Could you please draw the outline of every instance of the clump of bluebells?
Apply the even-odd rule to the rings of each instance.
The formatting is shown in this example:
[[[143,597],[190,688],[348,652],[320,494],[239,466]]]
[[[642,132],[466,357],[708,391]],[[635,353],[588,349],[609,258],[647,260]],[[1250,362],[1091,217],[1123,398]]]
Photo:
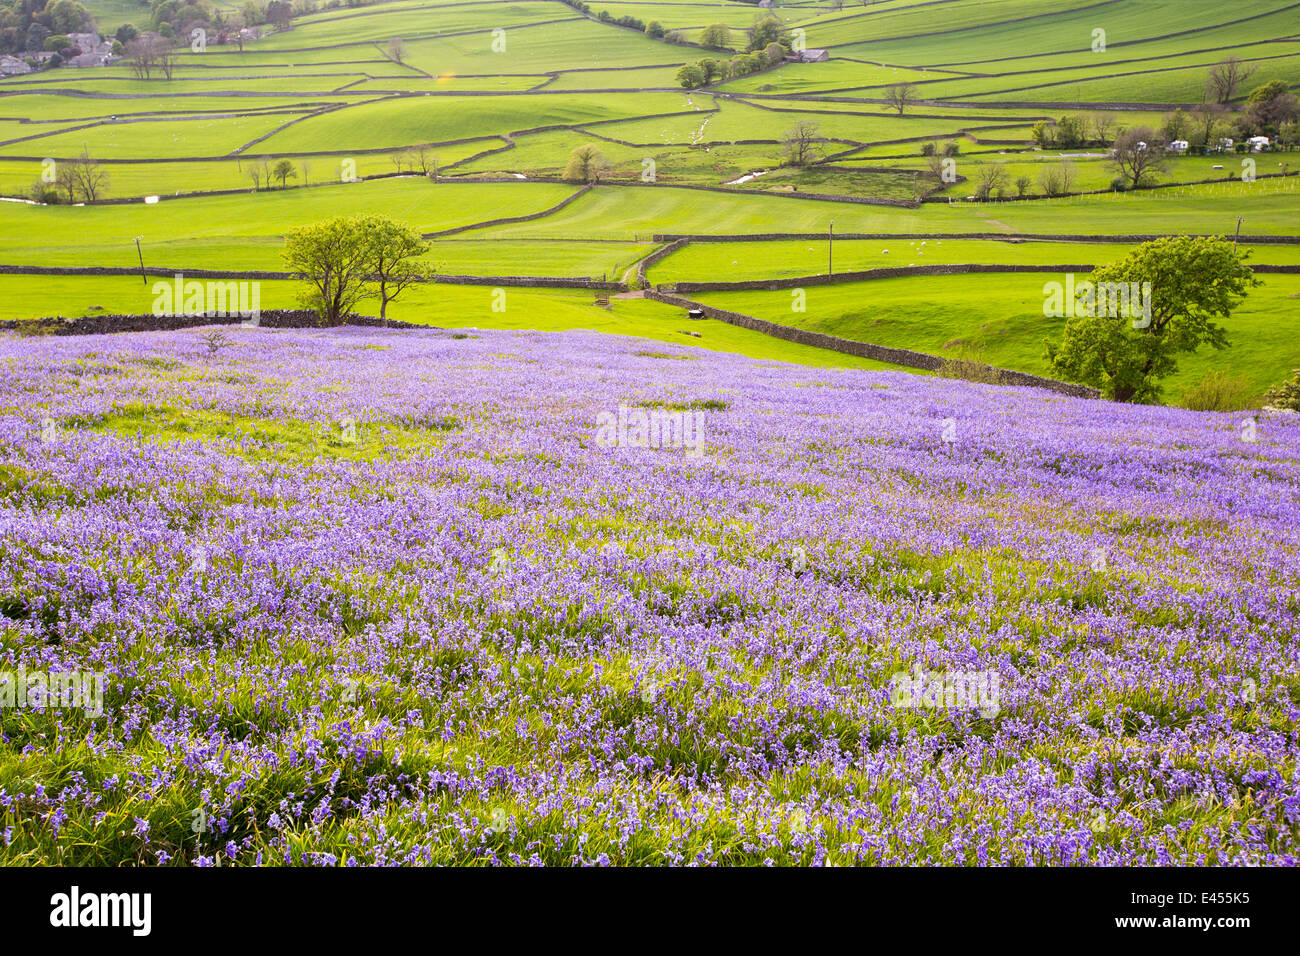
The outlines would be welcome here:
[[[216,354],[193,332],[0,341],[0,863],[223,865],[494,864],[1294,864],[1298,839],[1300,422],[1279,413],[1254,418],[1119,405],[898,373],[816,369],[596,334],[237,330]],[[702,450],[596,441],[597,420],[624,407],[702,415]],[[3,697],[16,679],[102,674],[102,709]]]

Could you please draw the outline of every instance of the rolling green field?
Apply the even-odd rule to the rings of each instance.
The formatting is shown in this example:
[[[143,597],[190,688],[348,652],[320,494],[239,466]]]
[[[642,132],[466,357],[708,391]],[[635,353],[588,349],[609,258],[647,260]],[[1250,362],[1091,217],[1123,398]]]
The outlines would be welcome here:
[[[429,263],[442,275],[543,277],[634,282],[636,263],[674,235],[716,235],[733,241],[688,244],[648,270],[649,283],[740,281],[819,274],[827,270],[825,240],[746,241],[765,234],[879,233],[885,238],[836,241],[835,272],[925,264],[1100,265],[1123,256],[1135,243],[1086,242],[1092,236],[1234,233],[1240,225],[1255,264],[1300,265],[1300,245],[1250,243],[1249,236],[1300,236],[1300,157],[1288,149],[1249,157],[1261,178],[1242,181],[1243,157],[1234,154],[1176,157],[1155,174],[1159,189],[1042,199],[1040,179],[1068,165],[1071,192],[1110,190],[1115,173],[1103,147],[1037,148],[1030,128],[1070,114],[1111,129],[1160,124],[1177,108],[1195,109],[1213,65],[1236,55],[1251,72],[1222,114],[1236,116],[1253,87],[1274,79],[1294,88],[1300,73],[1296,12],[1280,0],[1246,0],[1228,7],[1210,0],[954,0],[778,4],[768,12],[740,2],[596,2],[586,11],[552,0],[457,2],[399,0],[302,12],[280,30],[263,23],[243,46],[210,44],[200,53],[178,43],[172,76],[137,77],[127,62],[88,69],[56,68],[0,79],[0,195],[0,318],[143,311],[138,280],[74,273],[90,267],[189,269],[283,272],[283,233],[329,216],[378,212],[409,223],[430,239]],[[817,288],[804,316],[782,316],[784,292],[701,293],[701,301],[843,336],[1042,372],[1041,276],[1007,274],[851,282]],[[416,321],[652,334],[644,316],[673,311],[633,299],[598,307],[590,294],[550,289],[510,292],[520,305],[507,315],[480,310],[485,287],[434,284],[406,293],[393,314]],[[1300,360],[1293,275],[1269,275],[1237,316],[1247,329],[1226,352],[1193,356],[1169,383],[1164,400],[1178,402],[1185,383],[1213,366],[1244,375],[1257,395]],[[782,62],[687,90],[676,79],[680,66],[710,57],[724,64],[747,47],[747,27],[772,15],[794,47],[826,49],[824,62]],[[759,348],[763,357],[844,365],[851,358],[708,323],[711,347]],[[94,202],[48,204],[50,171],[85,154],[105,174]],[[89,3],[101,31],[152,26],[147,6],[115,0]],[[561,179],[575,148],[598,148],[605,164],[591,189]],[[942,182],[921,152],[928,143],[953,143],[955,182]],[[787,139],[798,124],[808,124],[809,161],[787,164]],[[981,177],[1001,166],[1001,202],[976,201]],[[889,86],[913,82],[916,101],[898,111],[886,101]],[[731,29],[723,49],[699,47],[703,28],[720,22]],[[599,17],[654,21],[673,34],[661,39]],[[294,302],[293,283],[267,281],[267,306]],[[4,266],[74,269],[60,276],[3,275]],[[266,175],[283,160],[291,167],[283,183]],[[965,233],[996,233],[1008,241],[961,239]],[[237,4],[215,5],[234,24]]]
[[[1065,280],[1059,274],[933,276],[885,279],[806,289],[806,311],[793,312],[791,290],[696,293],[693,297],[706,304],[828,334],[1051,376],[1043,355],[1047,339],[1059,336],[1062,320],[1043,316],[1044,282]],[[1212,368],[1246,380],[1252,400],[1259,400],[1268,387],[1287,377],[1295,363],[1295,324],[1279,323],[1276,317],[1295,312],[1300,296],[1300,275],[1270,275],[1226,324],[1230,347],[1221,351],[1205,348],[1180,359],[1178,371],[1165,380],[1165,399],[1177,404],[1183,391],[1195,384]]]

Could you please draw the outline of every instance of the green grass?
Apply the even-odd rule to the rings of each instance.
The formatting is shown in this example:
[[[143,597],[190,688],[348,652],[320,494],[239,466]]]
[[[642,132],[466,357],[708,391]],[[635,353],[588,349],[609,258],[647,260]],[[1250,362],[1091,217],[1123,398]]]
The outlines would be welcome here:
[[[251,171],[262,168],[259,157],[240,157],[210,161],[125,162],[105,167],[108,177],[104,198],[173,196],[177,194],[231,190],[252,190]],[[360,153],[353,156],[273,156],[272,165],[281,158],[292,159],[296,175],[288,180],[288,188],[340,182],[343,174],[342,160],[349,159],[356,165],[352,173],[359,178],[395,173],[394,151],[390,153]],[[42,172],[42,166],[32,160],[0,160],[0,194],[25,197],[30,187]],[[498,144],[494,141],[439,146],[432,154],[441,166],[471,156]],[[403,169],[409,169],[409,164],[403,159]],[[277,180],[271,193],[280,188]]]
[[[867,240],[836,240],[833,244],[833,265],[837,273],[868,269],[951,264],[1011,264],[1022,265],[1105,264],[1123,258],[1134,246],[1121,243],[1083,243],[1058,241],[919,239],[897,238]],[[648,269],[648,279],[656,284],[683,281],[746,281],[759,279],[823,275],[828,269],[828,249],[826,240],[716,243],[691,243]],[[1300,245],[1250,245],[1252,264],[1300,264]]]
[[[1087,109],[1002,107],[999,99],[1169,102],[1198,100],[1206,66],[1232,53],[1251,59],[1288,53],[1296,22],[1278,0],[1245,0],[1227,9],[1214,0],[1120,0],[1095,9],[1077,0],[949,0],[938,5],[899,0],[833,9],[828,2],[782,5],[772,13],[833,54],[828,63],[790,64],[719,84],[718,92],[678,90],[677,65],[710,54],[597,22],[557,3],[401,1],[317,11],[247,46],[181,54],[174,80],[135,80],[127,67],[52,71],[0,81],[0,142],[38,136],[0,147],[0,194],[25,197],[42,170],[41,160],[89,153],[109,163],[106,198],[178,197],[162,202],[79,208],[0,203],[0,264],[134,267],[138,235],[147,264],[168,269],[281,270],[284,231],[329,216],[381,212],[429,233],[550,210],[577,187],[524,181],[559,176],[575,146],[594,143],[611,163],[604,184],[552,214],[529,222],[475,228],[435,241],[430,259],[443,274],[621,277],[653,247],[652,234],[802,232],[963,233],[1046,234],[1231,233],[1241,215],[1246,234],[1296,234],[1297,180],[1186,186],[1139,194],[983,204],[968,201],[984,163],[1005,164],[1010,194],[1019,175],[1034,179],[1058,154],[1029,148],[1029,126],[1038,119]],[[1017,327],[1026,289],[1042,278],[994,276],[879,282],[864,286],[889,343],[931,350],[962,339],[1015,367],[1038,369],[1038,342],[1022,347],[981,328]],[[1122,255],[1127,245],[917,240],[838,241],[836,271],[916,263],[1101,263]],[[527,303],[526,317],[483,314],[484,287],[443,287],[396,307],[431,322],[560,328],[597,320],[603,329],[646,305],[625,303],[599,310],[581,295],[553,290],[511,290],[509,298]],[[653,269],[653,281],[757,279],[821,273],[827,257],[821,241],[693,245]],[[127,278],[5,277],[3,316],[141,310],[139,285]],[[693,32],[714,21],[733,25],[733,46],[759,11],[746,3],[599,2],[594,7]],[[909,209],[808,199],[807,194],[900,199],[930,187],[920,143],[951,138],[961,142],[953,201]],[[361,177],[394,171],[393,154],[415,143],[467,140],[433,149],[444,178],[511,176],[512,182],[487,184],[404,179],[338,185],[346,159]],[[783,169],[781,139],[800,120],[816,123],[837,168]],[[295,163],[296,179],[329,186],[251,191],[250,167],[284,157]],[[1238,175],[1240,157],[1176,159],[1166,174],[1174,182]],[[878,102],[885,84],[916,80],[923,96],[950,98],[944,105],[917,105],[899,117]],[[1284,330],[1292,308],[1286,278],[1274,277],[1249,306]],[[902,322],[923,306],[918,290],[952,292],[952,322]],[[1103,158],[1077,158],[1075,189],[1104,189],[1114,177]],[[120,0],[94,0],[107,30],[126,18],[142,26],[144,9]],[[1263,61],[1247,88],[1274,77],[1295,83],[1299,54]],[[811,297],[829,308],[816,321],[848,323],[855,310],[828,288]],[[1290,353],[1269,347],[1247,377],[1256,389]],[[1120,125],[1159,124],[1167,110],[1107,109]],[[1296,262],[1292,247],[1259,246],[1256,263]],[[764,175],[716,193],[674,187],[725,184],[760,169]],[[392,36],[406,40],[405,65],[385,53]],[[964,299],[966,289],[1002,289],[982,304]],[[1092,29],[1107,30],[1107,50],[1091,52]],[[290,287],[268,282],[267,294],[292,302]],[[1263,173],[1291,156],[1255,156]],[[764,339],[772,357],[793,355],[792,347]],[[640,182],[647,158],[655,163],[655,185]]]
[[[0,203],[0,219],[9,235],[0,241],[0,261],[25,264],[131,266],[137,263],[134,237],[142,236],[146,262],[167,267],[245,268],[278,269],[283,232],[329,215],[352,216],[380,209],[424,231],[436,231],[496,218],[544,210],[575,192],[571,186],[548,184],[477,184],[469,186],[406,178],[247,194],[176,199],[148,206],[142,203],[94,207],[45,207]]]
[[[390,319],[464,330],[487,329],[556,332],[584,329],[741,354],[754,359],[789,362],[818,367],[881,369],[894,366],[839,353],[791,343],[714,320],[688,320],[683,310],[646,299],[611,299],[601,306],[592,292],[580,290],[506,288],[503,312],[492,307],[501,301],[488,286],[431,285],[414,287],[388,307]],[[149,313],[153,303],[152,276],[146,285],[139,277],[33,276],[0,276],[0,320],[37,318],[58,315],[72,317],[107,312]],[[261,282],[261,308],[298,308],[299,282],[274,280]],[[360,311],[374,313],[373,303],[361,303]],[[195,349],[203,348],[195,332]]]
[[[179,158],[188,156],[213,157],[228,155],[296,117],[278,114],[225,117],[192,116],[188,118],[142,123],[106,123],[86,129],[79,129],[0,147],[0,156],[76,157],[86,148],[95,159]],[[141,135],[140,126],[148,126],[148,139]]]
[[[680,94],[653,93],[598,96],[593,94],[564,93],[472,98],[472,110],[456,97],[404,97],[351,106],[307,119],[273,136],[256,147],[260,152],[291,153],[332,150],[387,148],[415,143],[444,142],[466,138],[496,136],[543,125],[580,123],[638,114],[673,112],[684,108]]]
[[[876,344],[901,347],[1051,376],[1043,356],[1045,339],[1059,337],[1062,320],[1043,316],[1043,283],[1063,277],[1046,274],[974,275],[903,278],[806,288],[806,312],[794,312],[791,290],[692,294],[701,302],[776,322]],[[1300,325],[1295,304],[1300,295],[1300,275],[1268,275],[1225,324],[1232,347],[1222,351],[1206,349],[1179,359],[1179,371],[1165,380],[1165,400],[1175,402],[1210,369],[1246,377],[1251,399],[1257,403],[1267,389],[1300,365]]]

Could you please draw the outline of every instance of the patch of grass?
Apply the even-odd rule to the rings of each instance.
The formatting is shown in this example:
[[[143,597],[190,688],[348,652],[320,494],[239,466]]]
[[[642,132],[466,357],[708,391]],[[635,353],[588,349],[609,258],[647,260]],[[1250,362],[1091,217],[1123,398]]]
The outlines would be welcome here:
[[[1208,369],[1195,384],[1183,390],[1180,404],[1189,409],[1200,411],[1240,411],[1255,407],[1256,391],[1245,375],[1233,375],[1222,369]]]

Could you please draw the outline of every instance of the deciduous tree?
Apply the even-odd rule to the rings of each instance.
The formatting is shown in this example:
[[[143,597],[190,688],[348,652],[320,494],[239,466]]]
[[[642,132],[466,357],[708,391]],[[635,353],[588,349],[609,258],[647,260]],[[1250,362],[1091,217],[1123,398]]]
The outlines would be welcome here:
[[[911,82],[904,82],[888,86],[885,91],[885,99],[888,104],[897,111],[902,116],[906,108],[914,103],[918,98],[917,86]]]
[[[292,272],[308,285],[300,297],[305,307],[315,310],[322,320],[332,324],[341,321],[367,293],[367,284],[372,274],[371,248],[354,219],[338,217],[288,231],[283,255]]]
[[[430,265],[419,259],[429,251],[429,246],[417,231],[403,223],[381,216],[367,216],[358,220],[358,227],[367,246],[369,276],[367,297],[379,299],[380,307],[380,319],[386,321],[386,306],[411,285],[427,281],[434,271]]]
[[[818,139],[818,124],[811,121],[799,121],[783,137],[784,150],[783,157],[785,164],[798,167],[807,166],[820,155],[821,149]]]
[[[1148,184],[1155,174],[1165,168],[1166,162],[1165,144],[1154,130],[1146,125],[1126,130],[1117,137],[1111,154],[1110,167],[1134,187]]]
[[[731,41],[731,32],[729,27],[719,22],[706,27],[701,33],[700,40],[701,45],[708,48],[721,50],[729,48]]]
[[[1176,371],[1178,355],[1193,352],[1203,343],[1220,350],[1228,345],[1226,331],[1216,321],[1227,319],[1252,287],[1260,284],[1234,245],[1222,239],[1176,235],[1141,244],[1122,260],[1099,268],[1088,277],[1094,283],[1149,284],[1149,313],[1136,322],[1132,313],[1111,315],[1111,309],[1073,309],[1059,343],[1048,343],[1047,359],[1055,374],[1101,389],[1106,397],[1125,402],[1154,402],[1161,392],[1159,380]]]
[[[1207,90],[1219,104],[1227,104],[1232,100],[1238,90],[1256,71],[1256,66],[1247,65],[1237,57],[1229,57],[1210,69],[1206,82]]]
[[[573,150],[563,172],[563,178],[568,181],[585,183],[598,182],[602,173],[606,171],[611,165],[599,148],[591,144],[583,144]]]

